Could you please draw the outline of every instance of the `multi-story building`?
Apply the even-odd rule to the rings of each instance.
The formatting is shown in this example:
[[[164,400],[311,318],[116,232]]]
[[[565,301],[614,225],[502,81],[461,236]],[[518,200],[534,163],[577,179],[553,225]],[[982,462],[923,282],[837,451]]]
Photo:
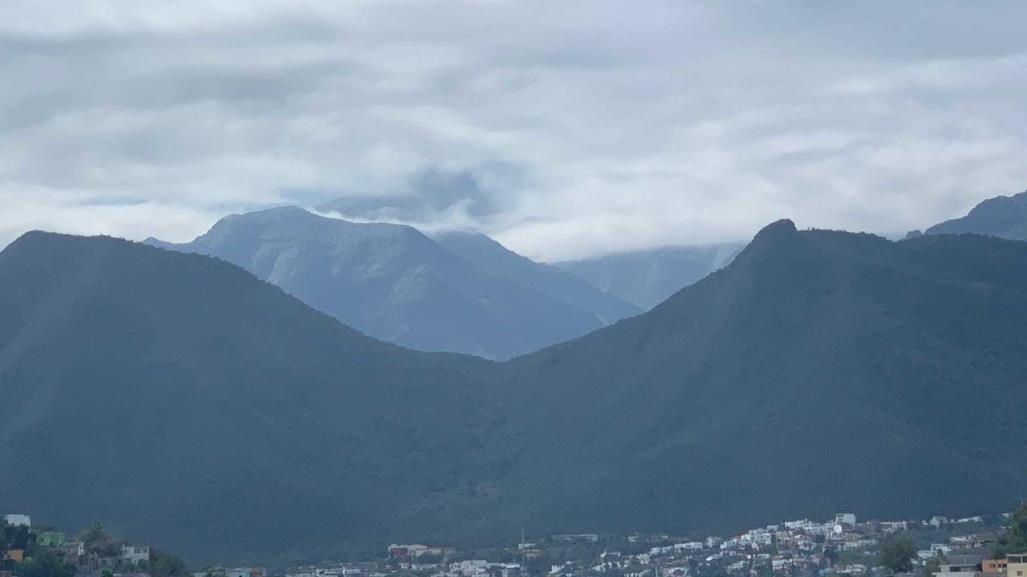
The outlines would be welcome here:
[[[982,574],[1000,574],[1004,576],[1007,570],[1007,561],[1004,557],[1003,559],[986,559],[982,561]]]
[[[1011,554],[1006,556],[1007,566],[1006,571],[1007,577],[1027,577],[1027,552],[1019,554]]]
[[[946,563],[942,564],[939,572],[935,573],[935,577],[979,577],[982,567],[982,557],[975,555],[953,555],[948,558]]]
[[[123,561],[137,565],[143,562],[148,562],[150,559],[150,547],[146,546],[138,546],[122,545],[120,557]]]

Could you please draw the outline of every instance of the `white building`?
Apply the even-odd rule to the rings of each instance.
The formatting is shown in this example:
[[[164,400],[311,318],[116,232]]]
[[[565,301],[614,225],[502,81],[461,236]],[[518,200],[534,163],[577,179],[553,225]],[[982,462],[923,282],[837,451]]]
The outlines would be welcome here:
[[[148,562],[150,559],[150,546],[137,546],[121,545],[121,559],[127,562],[132,563],[137,565],[143,562]]]
[[[935,576],[954,577],[976,577],[980,574],[981,568],[981,557],[968,555],[956,555],[940,566],[940,571],[934,574]]]
[[[225,577],[265,577],[266,573],[265,569],[262,567],[242,567],[225,570]],[[319,570],[316,571],[322,575],[327,574]]]
[[[834,528],[834,524],[812,524],[805,528],[805,530],[808,534],[814,536],[825,536],[832,533]]]
[[[1007,556],[1007,573],[1008,577],[1023,577],[1027,576],[1027,554],[1011,554]]]
[[[21,514],[5,514],[5,520],[8,525],[14,526],[18,526],[31,527],[31,520],[30,516]]]
[[[886,533],[892,533],[900,531],[904,531],[908,529],[908,521],[886,521],[881,523],[881,530]]]
[[[514,563],[498,563],[492,565],[492,568],[497,569],[501,577],[512,577],[519,576],[521,572],[521,568],[520,564]]]
[[[856,525],[856,515],[852,513],[840,513],[835,515],[835,525],[843,525],[847,526],[852,527]]]
[[[451,565],[451,569],[466,577],[473,577],[477,575],[487,574],[488,570],[488,562],[485,560],[465,560]]]

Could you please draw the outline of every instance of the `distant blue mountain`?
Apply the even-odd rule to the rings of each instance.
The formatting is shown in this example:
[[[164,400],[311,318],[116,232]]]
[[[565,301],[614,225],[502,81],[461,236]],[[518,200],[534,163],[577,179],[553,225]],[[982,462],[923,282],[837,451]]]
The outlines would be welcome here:
[[[577,303],[555,297],[548,284],[540,290],[522,277],[517,279],[485,269],[443,247],[412,227],[390,224],[363,224],[319,216],[297,207],[285,207],[226,217],[193,242],[175,245],[151,239],[149,245],[214,256],[243,267],[260,278],[278,286],[313,307],[373,337],[418,350],[461,352],[492,358],[508,358],[582,335],[606,324],[610,320],[636,311],[627,306],[618,309],[589,290]],[[577,306],[591,298],[607,306],[597,313]]]
[[[557,263],[551,266],[542,265],[511,252],[488,236],[471,233],[444,233],[434,237],[438,242],[481,268],[506,276],[558,299],[595,313],[606,323],[650,309],[679,290],[727,264],[744,247],[743,243],[694,246],[669,247],[615,254],[596,258]],[[465,174],[447,178],[431,171],[418,178],[411,194],[386,196],[350,195],[327,202],[316,208],[321,211],[359,220],[421,222],[460,203],[470,207],[470,213],[486,213],[491,201],[481,190],[474,178]],[[559,278],[554,272],[555,267],[586,281],[595,291],[584,290],[581,283],[570,277]]]
[[[620,298],[644,310],[649,310],[686,286],[690,285],[731,262],[744,246],[741,242],[715,245],[668,247],[614,254],[590,259],[557,263],[558,266],[584,279],[603,292]]]
[[[434,239],[447,249],[461,256],[483,270],[506,277],[558,300],[595,314],[606,325],[628,316],[632,316],[641,312],[639,308],[615,296],[604,293],[581,278],[555,266],[539,263],[511,251],[495,240],[483,234],[462,232],[449,232],[435,235]]]
[[[999,196],[983,201],[973,208],[966,216],[946,221],[926,229],[925,234],[956,234],[971,233],[999,237],[1014,240],[1027,240],[1027,191],[1011,196]]]

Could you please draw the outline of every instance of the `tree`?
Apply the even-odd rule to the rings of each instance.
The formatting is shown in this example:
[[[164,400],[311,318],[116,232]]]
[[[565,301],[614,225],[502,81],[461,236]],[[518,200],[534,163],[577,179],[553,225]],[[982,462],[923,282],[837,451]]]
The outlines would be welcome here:
[[[931,577],[936,573],[940,572],[941,561],[941,557],[935,557],[928,560],[925,565],[924,569],[924,573],[925,577]]]
[[[997,542],[994,549],[994,557],[1001,558],[1010,553],[1019,553],[1027,551],[1027,502],[1022,502],[1017,510],[1013,515],[1008,526],[1006,532]]]
[[[82,532],[79,536],[79,540],[82,541],[87,552],[96,554],[105,557],[119,556],[121,543],[108,534],[104,529],[101,523],[95,522],[91,527]]]
[[[527,558],[525,566],[527,576],[528,575],[545,575],[550,569],[552,565],[557,561],[546,552],[544,553],[536,557]]]
[[[44,549],[40,551],[30,559],[18,564],[15,570],[15,574],[19,577],[74,577],[77,568],[72,564],[66,563],[62,556],[53,551]]]
[[[826,546],[824,549],[824,553],[823,557],[827,563],[828,567],[833,567],[837,562],[838,558],[838,554],[836,549],[832,546]]]
[[[916,553],[913,543],[910,539],[894,537],[883,542],[881,546],[879,561],[880,564],[893,573],[903,573],[911,571],[913,567],[913,559]]]
[[[4,552],[12,549],[28,549],[33,537],[29,528],[25,526],[18,526],[8,525],[5,521],[0,527],[0,552]]]
[[[152,577],[179,577],[183,576],[187,573],[187,569],[183,560],[175,556],[160,550],[152,549],[149,564],[149,571]]]
[[[12,562],[5,561],[8,548],[8,540],[7,536],[8,526],[5,519],[0,518],[0,571],[9,570],[13,564]]]

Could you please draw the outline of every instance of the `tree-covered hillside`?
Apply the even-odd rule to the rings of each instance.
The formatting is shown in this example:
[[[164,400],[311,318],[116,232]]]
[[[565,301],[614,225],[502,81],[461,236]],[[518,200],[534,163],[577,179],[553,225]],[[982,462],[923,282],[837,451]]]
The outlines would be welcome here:
[[[1027,244],[982,237],[927,236],[898,244],[875,236],[823,231],[800,232],[784,220],[765,228],[730,266],[685,289],[652,311],[575,341],[506,364],[505,406],[522,420],[500,442],[504,453],[519,455],[504,487],[536,505],[520,519],[566,530],[589,528],[634,529],[735,528],[790,516],[823,516],[842,508],[866,515],[919,516],[932,511],[998,511],[1027,491],[1027,466],[1020,457],[1027,443],[1027,267]]]
[[[0,253],[0,488],[0,509],[29,510],[62,526],[80,526],[102,517],[120,534],[139,540],[162,543],[195,559],[230,559],[318,546],[361,547],[387,537],[412,514],[435,505],[437,496],[462,493],[492,472],[477,465],[492,462],[481,445],[481,433],[498,417],[488,408],[474,374],[491,369],[489,363],[470,357],[417,353],[370,339],[311,309],[241,269],[209,257],[171,252],[119,240],[29,233]]]
[[[276,552],[375,549],[392,540],[484,545],[516,535],[580,531],[720,531],[798,516],[822,517],[842,508],[870,517],[999,512],[1027,491],[1027,353],[1027,244],[977,236],[928,236],[896,243],[871,235],[799,230],[784,220],[769,226],[727,267],[680,292],[651,311],[583,337],[503,364],[458,355],[416,353],[366,338],[231,264],[203,256],[176,253],[111,239],[29,233],[0,254],[0,463],[0,508],[16,505],[71,527],[102,517],[126,537],[163,543],[194,558],[247,559]]]

